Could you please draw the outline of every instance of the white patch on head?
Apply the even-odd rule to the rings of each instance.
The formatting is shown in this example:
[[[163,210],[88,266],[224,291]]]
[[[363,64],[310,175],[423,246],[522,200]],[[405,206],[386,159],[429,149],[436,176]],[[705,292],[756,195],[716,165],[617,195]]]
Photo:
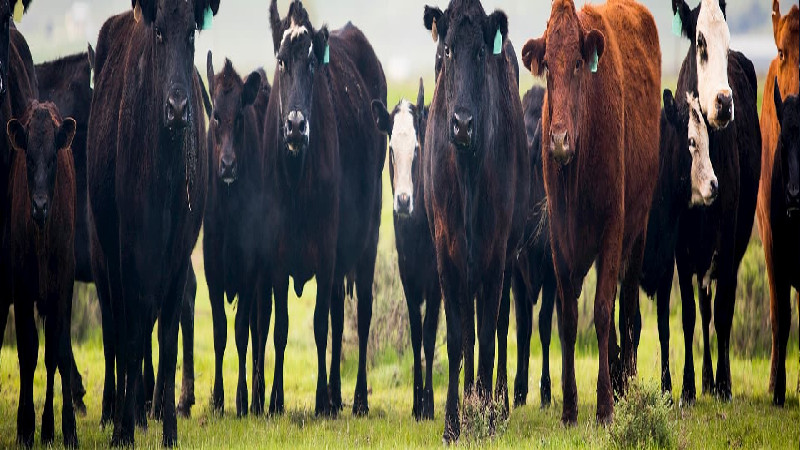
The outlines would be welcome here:
[[[689,109],[688,134],[689,150],[692,158],[691,173],[691,182],[692,188],[691,205],[710,205],[716,197],[716,187],[718,182],[709,155],[709,139],[707,127],[701,111],[699,99],[687,92],[686,99]]]
[[[730,42],[730,34],[727,22],[717,0],[702,0],[696,26],[696,36],[697,50],[696,55],[698,92],[701,109],[708,119],[710,125],[715,128],[724,128],[729,122],[728,120],[718,121],[717,100],[718,95],[731,96],[732,91],[728,81],[728,54]],[[704,49],[707,57],[704,61],[701,57],[701,37],[705,44]],[[734,116],[734,109],[731,103],[731,113],[730,122]]]
[[[302,25],[298,25],[292,20],[290,27],[285,30],[283,34],[282,41],[282,45],[286,43],[287,37],[290,41],[294,40],[300,36],[308,33],[308,29]]]
[[[408,213],[412,214],[414,209],[413,164],[419,145],[413,112],[409,100],[402,99],[394,116],[390,144],[393,153],[394,177],[394,212],[400,212],[400,196],[408,195],[409,201]]]

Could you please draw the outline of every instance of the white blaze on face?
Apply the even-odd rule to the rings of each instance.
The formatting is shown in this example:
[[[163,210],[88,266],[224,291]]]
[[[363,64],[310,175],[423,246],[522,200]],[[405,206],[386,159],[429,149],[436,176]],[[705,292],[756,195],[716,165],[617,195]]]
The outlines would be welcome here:
[[[718,96],[722,95],[731,98],[732,92],[729,84],[727,71],[728,63],[728,53],[730,42],[730,32],[724,15],[719,6],[718,0],[702,0],[700,10],[697,21],[695,41],[696,43],[697,83],[700,105],[711,126],[715,128],[724,128],[734,117],[734,111],[732,99],[730,105],[730,116],[718,120]]]
[[[715,200],[718,187],[718,181],[711,162],[709,152],[709,139],[707,126],[703,118],[698,98],[687,93],[686,100],[689,107],[688,138],[688,145],[692,160],[691,169],[691,180],[692,188],[691,205],[710,205]]]
[[[285,45],[287,38],[291,41],[304,34],[308,34],[308,29],[302,25],[298,25],[292,20],[290,27],[285,30],[282,38],[281,45]]]
[[[403,99],[399,105],[394,117],[390,144],[393,154],[394,176],[394,212],[400,212],[401,208],[400,198],[407,196],[408,200],[408,214],[413,213],[414,204],[413,177],[412,170],[418,144],[416,129],[410,102]]]

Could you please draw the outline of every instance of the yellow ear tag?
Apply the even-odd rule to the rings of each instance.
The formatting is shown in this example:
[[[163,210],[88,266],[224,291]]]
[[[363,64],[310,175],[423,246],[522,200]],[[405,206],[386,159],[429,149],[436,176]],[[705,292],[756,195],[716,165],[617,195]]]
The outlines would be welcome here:
[[[431,31],[432,35],[432,38],[435,44],[438,40],[438,32],[435,18],[432,23]]]
[[[17,0],[19,1],[16,1],[13,13],[13,19],[15,23],[21,23],[24,12],[24,6],[22,0]]]
[[[134,10],[134,18],[135,22],[139,23],[141,19],[142,15],[141,5],[137,2],[135,7]]]

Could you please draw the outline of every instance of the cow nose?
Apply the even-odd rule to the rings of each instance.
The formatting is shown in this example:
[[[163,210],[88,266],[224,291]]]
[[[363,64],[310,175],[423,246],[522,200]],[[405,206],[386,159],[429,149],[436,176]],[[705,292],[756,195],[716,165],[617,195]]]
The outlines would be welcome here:
[[[187,108],[188,98],[182,89],[175,89],[169,94],[167,109],[167,122],[171,124],[185,122],[187,121]]]
[[[47,198],[45,195],[35,194],[33,198],[32,210],[34,221],[40,225],[43,225],[47,217],[49,206]]]
[[[220,163],[220,178],[227,183],[229,183],[235,180],[237,173],[237,162],[235,156],[230,154],[226,154],[221,157]]]
[[[717,116],[718,120],[723,121],[727,121],[731,120],[732,114],[733,102],[732,95],[727,92],[721,92],[717,94],[716,101]]]
[[[410,196],[405,193],[398,195],[397,199],[398,211],[396,212],[403,214],[408,214],[410,211]]]
[[[453,130],[453,136],[455,143],[464,146],[470,146],[473,132],[473,119],[472,115],[463,113],[455,113],[452,120]]]
[[[789,195],[792,199],[797,199],[800,195],[800,184],[796,183],[789,183],[788,187],[788,191]]]
[[[714,179],[710,181],[710,196],[709,200],[713,201],[717,198],[719,191],[718,180]]]
[[[298,111],[291,111],[288,116],[285,125],[285,129],[287,137],[294,138],[298,138],[306,134],[307,125],[306,121],[302,112]]]

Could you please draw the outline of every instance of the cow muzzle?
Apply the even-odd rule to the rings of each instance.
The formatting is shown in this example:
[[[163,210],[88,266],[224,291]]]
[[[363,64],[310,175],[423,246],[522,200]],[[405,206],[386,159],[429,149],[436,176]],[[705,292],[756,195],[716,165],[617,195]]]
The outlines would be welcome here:
[[[47,219],[49,211],[49,201],[46,195],[40,194],[34,194],[32,201],[32,216],[36,225],[41,228],[43,228]]]
[[[394,206],[394,210],[397,215],[402,218],[408,218],[412,214],[413,210],[413,202],[410,196],[406,193],[401,193],[395,196]]]
[[[472,146],[473,134],[473,116],[465,113],[455,113],[451,120],[451,141],[457,146],[461,148],[469,148]]]
[[[308,145],[309,139],[309,125],[304,115],[301,111],[296,110],[289,113],[284,125],[284,135],[287,148],[290,154],[294,156],[298,155],[301,149]]]
[[[220,160],[219,169],[219,176],[222,181],[226,184],[230,185],[237,179],[238,175],[238,163],[234,154],[224,154]]]
[[[166,122],[170,127],[177,128],[185,126],[188,122],[188,97],[184,89],[175,88],[170,91],[167,102],[166,109]]]
[[[714,102],[714,113],[713,117],[709,117],[709,122],[715,129],[724,129],[734,118],[734,105],[731,91],[728,88],[717,93]]]
[[[553,159],[558,163],[562,165],[568,164],[572,159],[574,155],[574,150],[570,144],[570,138],[567,131],[557,132],[551,133],[550,140],[550,153]]]
[[[800,184],[790,181],[787,187],[786,194],[787,216],[791,218],[800,217]]]

